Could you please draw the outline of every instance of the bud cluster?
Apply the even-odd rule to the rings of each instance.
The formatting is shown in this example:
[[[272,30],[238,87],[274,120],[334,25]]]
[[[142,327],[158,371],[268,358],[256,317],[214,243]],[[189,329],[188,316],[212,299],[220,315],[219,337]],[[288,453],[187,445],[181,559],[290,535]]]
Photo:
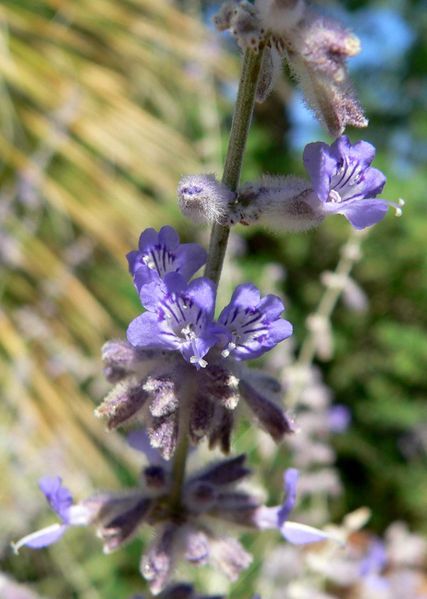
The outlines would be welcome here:
[[[301,86],[307,103],[333,136],[341,135],[347,126],[366,127],[368,122],[359,103],[355,97],[347,71],[346,60],[360,52],[360,43],[357,37],[332,18],[324,16],[303,0],[257,0],[253,6],[245,0],[241,1],[224,2],[214,21],[219,30],[230,29],[242,49],[253,48],[256,52],[260,47],[264,48],[264,54],[258,87],[257,100],[263,102],[272,90],[281,72],[281,64],[284,59]]]

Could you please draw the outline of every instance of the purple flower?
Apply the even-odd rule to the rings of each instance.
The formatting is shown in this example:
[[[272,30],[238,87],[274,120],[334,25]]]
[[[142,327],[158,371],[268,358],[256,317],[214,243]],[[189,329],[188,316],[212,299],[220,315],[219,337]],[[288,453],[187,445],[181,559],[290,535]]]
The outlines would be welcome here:
[[[327,415],[329,427],[331,432],[336,433],[341,433],[345,432],[348,428],[350,424],[351,420],[351,413],[349,409],[345,406],[341,404],[337,404],[329,408]]]
[[[34,549],[42,548],[57,542],[63,535],[70,526],[84,525],[88,523],[90,515],[88,510],[82,506],[73,504],[73,500],[70,492],[67,487],[62,486],[62,479],[58,476],[51,477],[47,476],[39,480],[39,487],[44,494],[51,508],[59,517],[61,521],[24,537],[12,545],[16,553],[23,546],[27,546]]]
[[[313,188],[322,204],[321,209],[324,215],[336,213],[343,214],[355,229],[362,229],[375,224],[383,219],[390,205],[396,209],[396,214],[401,215],[402,200],[398,204],[382,199],[375,199],[384,187],[386,179],[382,172],[370,166],[375,156],[375,148],[369,143],[362,140],[352,145],[347,136],[341,136],[330,146],[322,142],[308,144],[304,150],[304,163],[312,182]]]
[[[319,529],[303,524],[289,521],[288,518],[296,503],[296,490],[299,473],[297,469],[287,469],[284,474],[284,484],[285,496],[282,506],[269,507],[261,506],[257,511],[254,518],[256,526],[261,529],[278,529],[286,540],[292,544],[301,545],[322,541],[329,539],[339,541],[335,537]]]
[[[213,322],[216,289],[212,281],[202,277],[187,283],[183,276],[177,273],[169,273],[165,275],[161,286],[149,284],[142,287],[140,293],[141,301],[148,311],[134,319],[128,327],[127,336],[129,343],[137,348],[160,349],[180,352],[186,361],[199,367],[205,367],[207,362],[203,359],[211,347],[216,344],[220,337],[226,336],[224,329]]]
[[[254,359],[273,348],[281,341],[289,337],[292,333],[292,325],[280,317],[285,307],[278,297],[270,294],[261,299],[260,292],[254,285],[248,283],[238,286],[234,292],[229,305],[222,310],[218,321],[228,329],[231,338],[222,352],[223,357],[231,356],[238,360]]]
[[[143,285],[163,278],[167,273],[176,272],[182,275],[187,282],[191,277],[206,261],[207,256],[206,251],[196,243],[180,244],[177,232],[170,226],[163,226],[158,233],[152,228],[144,229],[139,240],[139,249],[128,254],[129,271],[133,275],[136,288],[139,293]]]

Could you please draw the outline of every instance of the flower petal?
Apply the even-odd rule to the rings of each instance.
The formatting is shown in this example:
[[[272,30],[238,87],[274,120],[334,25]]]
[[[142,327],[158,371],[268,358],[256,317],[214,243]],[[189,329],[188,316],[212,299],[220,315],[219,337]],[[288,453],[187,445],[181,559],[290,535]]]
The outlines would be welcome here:
[[[58,476],[47,476],[39,479],[39,487],[45,496],[52,510],[62,519],[64,523],[68,523],[68,512],[73,502],[72,496],[68,488],[62,486],[62,479]]]
[[[338,163],[337,158],[326,143],[322,142],[315,142],[307,145],[304,150],[303,157],[304,165],[310,177],[314,190],[322,202],[326,202],[329,195],[331,178],[336,171]]]
[[[357,200],[345,202],[337,205],[337,209],[333,210],[333,212],[344,215],[351,225],[357,229],[360,230],[378,223],[384,218],[389,206],[385,200],[377,199],[368,199],[364,200]]]
[[[299,476],[298,470],[293,468],[285,470],[284,477],[285,499],[283,504],[279,512],[278,516],[279,520],[278,521],[279,526],[282,526],[295,506],[297,494],[297,484]]]
[[[127,330],[127,338],[130,344],[138,348],[160,349],[171,350],[175,350],[179,349],[179,344],[178,339],[175,334],[169,330],[166,321],[159,319],[158,315],[150,312],[146,312],[134,319],[130,324]]]
[[[299,523],[286,521],[280,528],[280,530],[284,538],[289,542],[293,544],[300,545],[308,544],[322,541],[333,538],[327,533],[316,528]]]
[[[54,524],[25,536],[17,542],[12,544],[13,549],[17,554],[22,546],[27,546],[33,549],[39,549],[50,545],[58,541],[69,527],[67,524],[62,524],[56,523]]]

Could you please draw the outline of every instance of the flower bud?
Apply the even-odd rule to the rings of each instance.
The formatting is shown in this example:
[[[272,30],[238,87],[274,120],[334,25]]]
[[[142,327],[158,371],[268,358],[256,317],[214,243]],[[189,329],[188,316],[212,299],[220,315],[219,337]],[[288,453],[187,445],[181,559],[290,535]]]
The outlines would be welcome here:
[[[276,403],[266,396],[259,392],[243,379],[240,383],[240,390],[243,398],[250,409],[259,422],[263,429],[270,434],[273,439],[277,442],[282,441],[284,435],[294,432],[294,423]]]
[[[256,95],[256,101],[260,103],[264,102],[273,90],[282,70],[282,57],[276,48],[267,46],[264,50],[257,86]]]
[[[225,31],[231,28],[231,21],[234,14],[239,4],[239,0],[228,0],[223,2],[217,14],[213,17],[213,21],[218,31]]]
[[[309,183],[296,177],[285,177],[264,175],[261,180],[244,184],[238,191],[237,201],[233,206],[230,218],[232,224],[238,222],[247,225],[257,222],[282,231],[305,231],[317,226],[324,218],[320,210],[320,204]]]
[[[223,223],[228,211],[228,206],[235,196],[223,183],[219,182],[213,174],[202,174],[200,175],[190,175],[182,177],[178,185],[177,193],[178,195],[178,202],[182,213],[194,223],[211,223],[215,222],[219,223]]]
[[[262,23],[264,27],[273,33],[282,35],[287,31],[294,29],[303,18],[306,6],[304,0],[256,0],[255,5],[257,9]]]
[[[143,407],[149,398],[149,394],[143,389],[141,382],[129,381],[117,384],[107,396],[99,407],[95,411],[95,417],[107,417],[107,426],[109,430],[116,428],[134,417]]]
[[[246,0],[242,0],[233,13],[230,24],[231,26],[231,32],[235,38],[240,48],[244,51],[248,49],[258,52],[260,43],[264,38],[265,29],[262,26],[256,8],[251,3]]]

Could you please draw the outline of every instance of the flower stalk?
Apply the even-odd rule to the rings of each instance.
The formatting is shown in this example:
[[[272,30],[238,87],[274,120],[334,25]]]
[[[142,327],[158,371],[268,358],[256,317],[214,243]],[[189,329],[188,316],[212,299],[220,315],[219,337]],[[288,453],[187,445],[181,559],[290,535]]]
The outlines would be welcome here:
[[[251,49],[247,49],[244,56],[237,98],[231,128],[222,181],[231,191],[236,191],[239,182],[244,152],[252,117],[255,101],[257,85],[263,54],[262,46],[257,53]],[[209,249],[209,253],[205,272],[205,276],[211,279],[218,286],[230,231],[230,227],[215,223],[212,228]]]

